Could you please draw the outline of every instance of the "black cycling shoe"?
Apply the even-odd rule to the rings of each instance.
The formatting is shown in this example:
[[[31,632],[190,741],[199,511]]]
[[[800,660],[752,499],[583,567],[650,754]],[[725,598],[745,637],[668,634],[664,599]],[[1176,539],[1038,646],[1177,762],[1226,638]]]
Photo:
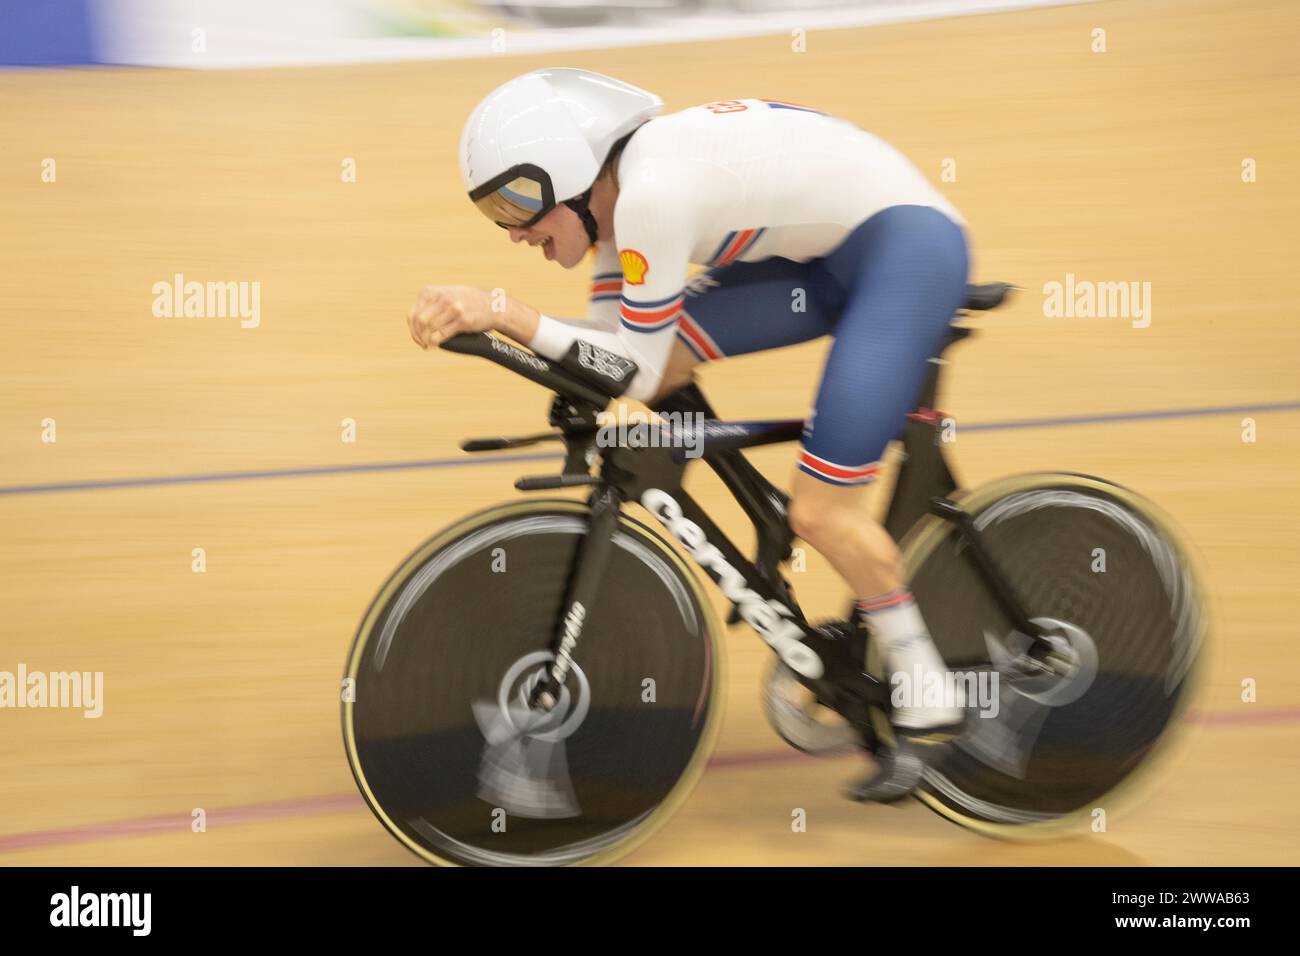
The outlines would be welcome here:
[[[960,738],[964,721],[932,728],[918,729],[894,728],[896,745],[877,754],[881,766],[877,772],[846,788],[845,796],[855,801],[866,802],[892,803],[912,794],[921,781],[927,768],[938,768],[948,757],[956,740]]]

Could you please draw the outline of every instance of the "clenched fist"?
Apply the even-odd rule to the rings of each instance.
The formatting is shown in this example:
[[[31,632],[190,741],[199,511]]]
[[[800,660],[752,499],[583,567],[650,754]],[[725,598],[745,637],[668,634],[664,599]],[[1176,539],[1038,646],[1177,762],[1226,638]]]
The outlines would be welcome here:
[[[412,340],[423,349],[439,346],[453,336],[461,333],[490,331],[495,328],[497,315],[492,311],[490,294],[485,290],[470,286],[430,285],[422,289],[408,315],[408,327]]]

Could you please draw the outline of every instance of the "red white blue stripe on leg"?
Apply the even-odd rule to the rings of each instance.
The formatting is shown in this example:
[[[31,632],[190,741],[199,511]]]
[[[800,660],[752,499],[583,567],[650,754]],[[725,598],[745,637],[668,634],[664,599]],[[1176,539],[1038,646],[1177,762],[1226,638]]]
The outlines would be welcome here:
[[[799,468],[803,471],[828,482],[841,485],[856,485],[869,483],[877,478],[882,467],[879,461],[857,466],[844,466],[833,463],[803,450],[799,459]]]
[[[683,310],[679,315],[679,322],[677,332],[678,336],[701,362],[722,359],[725,355],[716,342]]]

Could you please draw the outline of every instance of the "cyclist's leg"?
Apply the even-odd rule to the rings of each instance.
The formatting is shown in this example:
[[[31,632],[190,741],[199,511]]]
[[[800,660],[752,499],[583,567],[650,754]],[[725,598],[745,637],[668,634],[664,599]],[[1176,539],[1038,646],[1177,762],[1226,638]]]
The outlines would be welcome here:
[[[924,207],[903,206],[886,209],[856,229],[839,248],[818,264],[845,289],[845,298],[794,479],[791,519],[795,532],[825,556],[859,596],[859,611],[884,649],[890,672],[941,671],[944,666],[905,585],[899,551],[890,536],[862,510],[865,485],[875,479],[885,447],[900,433],[924,383],[929,358],[937,354],[954,312],[960,307],[967,277],[967,251],[961,228],[938,211]],[[918,729],[953,723],[961,714],[955,707],[901,706],[894,711],[895,726]]]
[[[837,310],[831,307],[842,296],[830,274],[811,265],[777,257],[757,262],[740,262],[706,272],[692,279],[677,329],[677,340],[664,377],[663,394],[689,382],[693,367],[704,362],[801,343],[832,333]]]

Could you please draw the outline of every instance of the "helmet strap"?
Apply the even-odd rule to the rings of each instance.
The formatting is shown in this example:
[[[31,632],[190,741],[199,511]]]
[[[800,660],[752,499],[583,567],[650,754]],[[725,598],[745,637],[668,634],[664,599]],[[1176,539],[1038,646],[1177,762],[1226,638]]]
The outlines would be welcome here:
[[[589,208],[589,202],[593,188],[589,187],[584,193],[562,202],[579,216],[586,230],[591,244],[595,244],[597,240],[598,227],[595,219]]]

